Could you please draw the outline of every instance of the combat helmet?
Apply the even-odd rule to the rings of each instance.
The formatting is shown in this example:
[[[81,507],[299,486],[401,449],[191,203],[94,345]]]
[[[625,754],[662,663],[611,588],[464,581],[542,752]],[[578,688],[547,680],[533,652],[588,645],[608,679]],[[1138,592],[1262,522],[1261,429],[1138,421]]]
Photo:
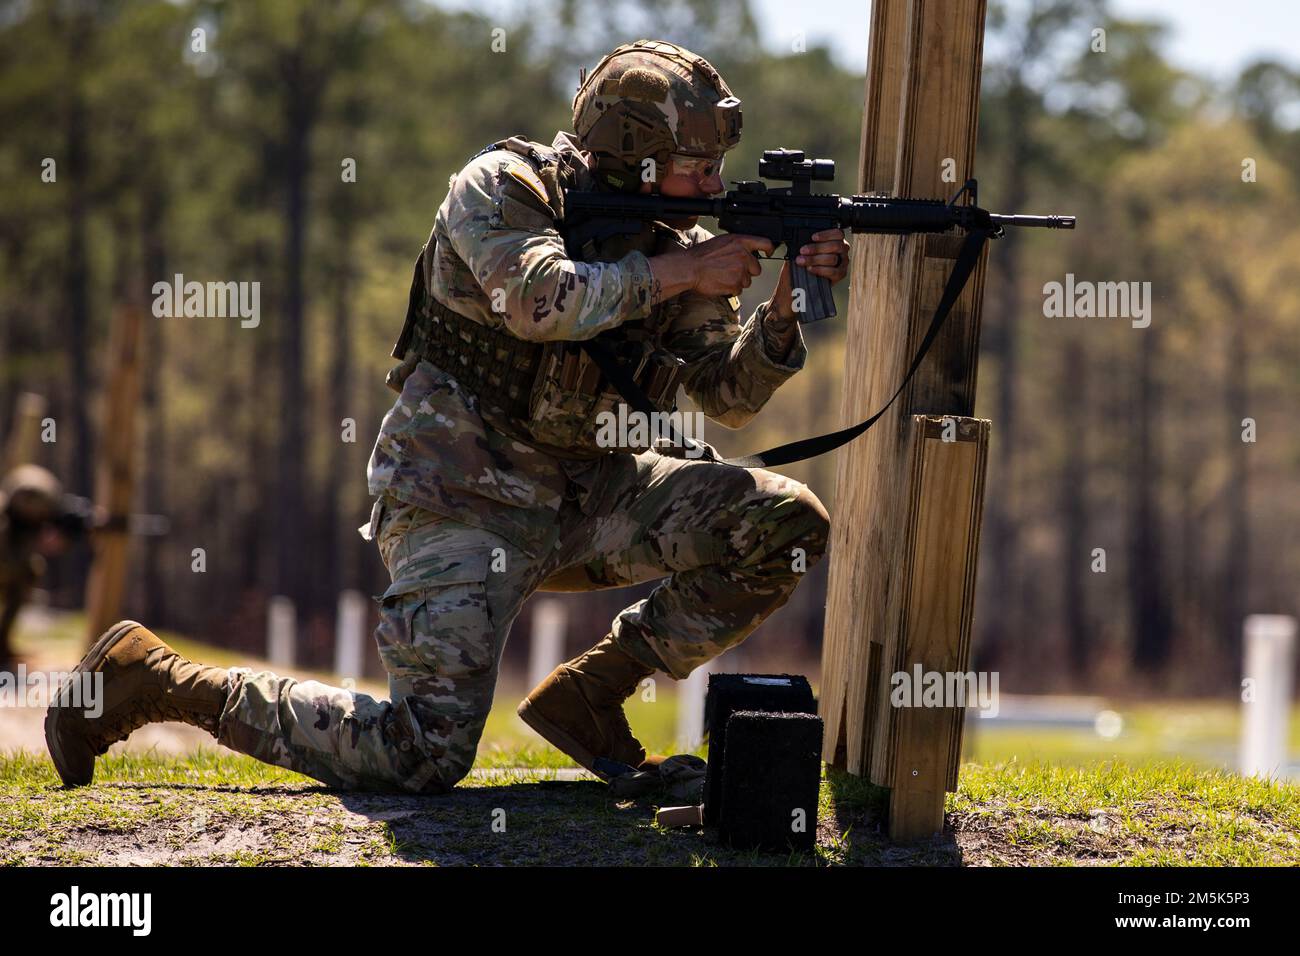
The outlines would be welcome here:
[[[741,127],[740,102],[708,60],[674,44],[644,39],[620,46],[604,57],[590,74],[583,69],[573,103],[573,129],[579,144],[595,156],[594,175],[615,191],[634,192],[640,188],[644,159],[654,158],[656,180],[663,178],[670,154],[717,158],[739,143]]]
[[[25,523],[38,524],[56,518],[62,511],[64,496],[61,484],[51,472],[37,465],[25,464],[14,468],[0,480],[0,509],[14,519]]]

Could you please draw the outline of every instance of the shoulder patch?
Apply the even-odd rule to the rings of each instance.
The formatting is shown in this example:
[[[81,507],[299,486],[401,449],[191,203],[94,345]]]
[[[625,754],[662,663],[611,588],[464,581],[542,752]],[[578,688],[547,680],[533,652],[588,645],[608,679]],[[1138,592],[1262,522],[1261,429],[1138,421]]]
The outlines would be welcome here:
[[[544,184],[532,167],[525,163],[517,161],[512,163],[506,168],[506,172],[529,189],[545,204],[549,204],[549,198]]]

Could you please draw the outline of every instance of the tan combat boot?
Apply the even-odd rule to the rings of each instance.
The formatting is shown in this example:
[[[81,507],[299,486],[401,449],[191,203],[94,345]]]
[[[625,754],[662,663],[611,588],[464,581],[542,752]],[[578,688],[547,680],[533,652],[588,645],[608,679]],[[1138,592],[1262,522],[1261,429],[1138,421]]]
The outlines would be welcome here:
[[[103,754],[111,744],[125,739],[136,729],[149,723],[173,720],[201,727],[216,736],[219,718],[227,698],[227,669],[196,664],[183,658],[149,630],[134,621],[121,621],[102,634],[52,699],[44,722],[47,746],[56,769],[66,786],[81,786],[92,782],[96,756]],[[102,686],[91,686],[97,697],[79,699],[71,694],[73,682],[83,682],[81,689],[86,694],[89,681],[80,675],[102,673]],[[86,710],[99,710],[98,716],[88,716]]]
[[[602,760],[614,761],[641,770],[655,769],[664,757],[655,755],[648,758],[644,749],[632,733],[622,706],[624,701],[636,691],[639,681],[656,672],[617,647],[609,635],[582,656],[559,666],[526,697],[516,710],[524,722],[554,746],[603,779],[610,779],[611,770]]]

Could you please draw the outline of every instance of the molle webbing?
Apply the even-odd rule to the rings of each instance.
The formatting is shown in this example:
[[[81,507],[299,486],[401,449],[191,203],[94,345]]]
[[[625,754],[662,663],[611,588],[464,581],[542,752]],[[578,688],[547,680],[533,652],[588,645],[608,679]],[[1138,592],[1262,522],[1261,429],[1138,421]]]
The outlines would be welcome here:
[[[497,406],[513,418],[523,421],[529,420],[530,396],[544,346],[486,326],[460,315],[426,293],[420,299],[412,327],[409,348],[416,354],[449,374],[485,403]]]

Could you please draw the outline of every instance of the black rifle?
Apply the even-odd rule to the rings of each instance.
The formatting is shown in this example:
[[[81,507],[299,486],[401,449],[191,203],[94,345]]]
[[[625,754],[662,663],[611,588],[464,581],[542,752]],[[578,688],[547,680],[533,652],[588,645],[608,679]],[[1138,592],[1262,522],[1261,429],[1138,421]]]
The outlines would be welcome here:
[[[589,243],[615,235],[638,233],[646,222],[705,216],[717,218],[721,231],[767,238],[776,246],[784,245],[791,272],[792,290],[802,290],[803,295],[794,297],[800,322],[813,322],[836,315],[830,281],[794,264],[800,248],[817,232],[836,228],[859,233],[893,234],[940,233],[956,228],[968,233],[983,229],[991,239],[1002,236],[1007,226],[1074,229],[1075,216],[996,215],[978,207],[977,180],[971,179],[948,201],[885,197],[865,195],[844,196],[811,192],[811,182],[834,179],[835,162],[824,159],[805,160],[802,150],[779,149],[765,151],[759,162],[759,177],[792,183],[788,187],[770,188],[762,181],[734,181],[735,188],[718,197],[692,199],[649,194],[565,191],[564,207],[567,248],[572,258],[581,258]],[[963,195],[969,195],[970,204],[958,204]]]
[[[170,531],[170,520],[164,515],[131,513],[108,513],[97,507],[87,498],[65,493],[61,511],[51,519],[54,526],[67,538],[76,540],[96,532],[122,532],[135,536],[165,536]]]
[[[949,201],[858,195],[813,194],[810,183],[834,179],[834,161],[822,159],[805,160],[803,151],[783,149],[765,151],[759,163],[759,177],[790,182],[791,186],[771,189],[762,181],[733,181],[736,188],[719,197],[694,199],[648,194],[626,194],[565,190],[563,234],[570,259],[590,259],[597,241],[617,235],[639,233],[647,222],[703,216],[715,217],[723,231],[765,237],[776,246],[784,244],[791,274],[794,304],[800,322],[815,321],[836,315],[830,282],[795,264],[799,249],[817,232],[836,228],[861,233],[893,234],[942,233],[957,228],[966,234],[935,313],[902,382],[887,402],[867,420],[836,432],[795,442],[724,462],[743,467],[774,467],[823,454],[856,438],[883,416],[915,374],[979,260],[985,240],[1002,236],[1007,226],[1074,229],[1075,216],[996,215],[979,207],[977,180],[969,179]],[[602,336],[581,343],[629,406],[647,415],[657,411]],[[690,442],[673,433],[671,442],[688,446]]]

